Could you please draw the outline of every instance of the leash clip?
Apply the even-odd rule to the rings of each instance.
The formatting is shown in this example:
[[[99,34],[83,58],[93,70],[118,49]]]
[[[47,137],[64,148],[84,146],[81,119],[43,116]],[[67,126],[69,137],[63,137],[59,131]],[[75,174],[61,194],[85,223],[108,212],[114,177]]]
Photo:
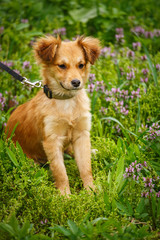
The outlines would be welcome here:
[[[32,88],[35,87],[39,88],[43,88],[42,85],[43,84],[39,81],[33,82],[33,83],[29,81],[28,80],[26,77],[23,77],[23,81],[20,83],[25,84],[32,87]]]

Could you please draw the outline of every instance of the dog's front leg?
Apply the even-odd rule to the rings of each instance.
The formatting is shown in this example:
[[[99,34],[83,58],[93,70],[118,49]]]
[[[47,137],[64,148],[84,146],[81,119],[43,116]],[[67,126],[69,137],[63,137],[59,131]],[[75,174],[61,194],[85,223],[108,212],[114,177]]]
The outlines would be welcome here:
[[[79,168],[80,175],[83,182],[84,186],[86,189],[90,189],[90,188],[94,189],[92,173],[91,166],[91,148],[90,139],[90,135],[89,131],[85,130],[81,131],[77,130],[74,130],[73,137],[73,145],[74,153],[78,168]]]
[[[43,142],[43,144],[44,150],[47,156],[48,160],[50,164],[50,168],[52,172],[55,179],[55,184],[56,186],[60,191],[62,195],[66,194],[70,194],[69,182],[64,163],[63,154],[62,147],[63,149],[63,137],[62,137],[55,135],[53,136],[47,137]]]

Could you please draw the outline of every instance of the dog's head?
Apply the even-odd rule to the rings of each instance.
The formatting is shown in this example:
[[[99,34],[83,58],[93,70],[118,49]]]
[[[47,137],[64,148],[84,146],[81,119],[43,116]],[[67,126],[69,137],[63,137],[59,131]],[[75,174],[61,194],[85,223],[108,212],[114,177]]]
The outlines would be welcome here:
[[[99,40],[91,37],[82,37],[84,36],[78,38],[74,41],[65,42],[61,41],[60,37],[56,38],[49,36],[44,38],[40,38],[37,42],[34,47],[35,53],[36,58],[38,62],[43,65],[42,72],[44,80],[44,84],[47,84],[51,90],[63,95],[68,93],[75,95],[77,91],[83,88],[86,82],[88,77],[90,64],[94,64],[95,61],[98,57],[100,53],[100,45]]]

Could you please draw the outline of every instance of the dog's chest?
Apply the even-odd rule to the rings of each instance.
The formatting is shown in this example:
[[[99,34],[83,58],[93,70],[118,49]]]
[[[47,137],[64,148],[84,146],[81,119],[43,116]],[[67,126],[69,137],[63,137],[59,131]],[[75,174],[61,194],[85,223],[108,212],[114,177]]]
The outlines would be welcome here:
[[[76,106],[76,102],[71,99],[63,101],[57,101],[56,105],[57,115],[58,119],[60,124],[66,122],[69,126],[73,126],[73,128],[77,120],[80,115],[81,114],[80,109],[79,110]]]
[[[56,102],[56,106],[57,110],[58,111],[60,115],[64,115],[68,116],[69,115],[73,115],[75,113],[76,109],[76,102],[71,99],[63,101],[60,100]]]
[[[73,101],[59,101],[61,100],[57,101],[56,105],[52,113],[45,117],[44,122],[44,126],[45,136],[54,135],[60,136],[64,136],[68,135],[68,131],[75,128],[80,118],[81,114],[80,108],[78,108],[76,107],[76,103]]]

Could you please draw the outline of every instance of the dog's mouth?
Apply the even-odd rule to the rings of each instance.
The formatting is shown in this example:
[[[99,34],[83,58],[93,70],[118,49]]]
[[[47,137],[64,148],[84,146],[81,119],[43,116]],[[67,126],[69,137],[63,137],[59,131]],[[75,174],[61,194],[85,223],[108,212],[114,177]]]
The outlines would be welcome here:
[[[76,87],[68,88],[64,87],[64,85],[60,82],[61,87],[66,90],[68,91],[79,90],[82,88],[80,87]]]

